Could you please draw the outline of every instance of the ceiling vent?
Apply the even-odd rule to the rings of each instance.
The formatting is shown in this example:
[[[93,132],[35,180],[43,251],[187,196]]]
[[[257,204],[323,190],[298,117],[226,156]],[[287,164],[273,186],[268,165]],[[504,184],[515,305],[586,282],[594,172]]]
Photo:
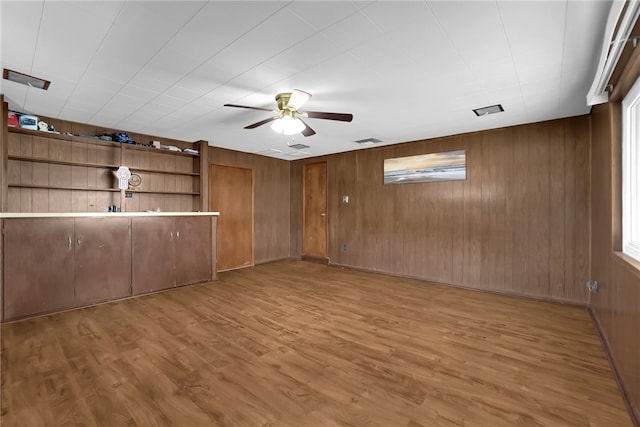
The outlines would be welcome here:
[[[285,153],[289,156],[294,157],[296,157],[310,155],[310,153],[302,151],[294,151],[292,152]]]
[[[353,141],[359,144],[367,145],[371,145],[383,142],[382,140],[375,138],[368,138],[364,139]]]
[[[299,149],[299,150],[301,149],[310,148],[308,147],[310,146],[306,145],[300,143],[295,144],[289,145],[290,148]]]
[[[473,111],[476,115],[477,116],[484,116],[501,112],[505,111],[504,110],[501,104],[496,104],[498,105],[494,105],[475,109]]]
[[[272,155],[281,154],[282,152],[281,150],[273,149],[267,149],[269,150],[264,150],[257,153],[255,154],[266,155]]]
[[[47,90],[50,84],[50,81],[45,80],[38,78],[5,68],[3,71],[3,78],[17,83],[36,88],[40,89]]]

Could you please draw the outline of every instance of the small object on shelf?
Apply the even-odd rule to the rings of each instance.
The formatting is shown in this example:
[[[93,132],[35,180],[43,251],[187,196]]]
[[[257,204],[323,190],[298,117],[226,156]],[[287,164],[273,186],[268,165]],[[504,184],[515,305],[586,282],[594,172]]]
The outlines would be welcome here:
[[[19,114],[15,112],[11,111],[8,112],[7,125],[10,127],[19,127],[19,119],[18,121]]]
[[[128,142],[129,141],[129,137],[127,133],[122,132],[118,132],[118,133],[113,134],[113,139],[115,142],[124,143]]]
[[[181,149],[175,146],[171,145],[161,145],[161,148],[167,150],[172,151],[179,152],[183,151]]]
[[[38,122],[38,118],[37,116],[27,115],[21,115],[19,118],[19,123],[21,128],[26,129],[34,130],[38,130],[37,124]]]
[[[141,186],[142,180],[142,179],[140,175],[132,172],[131,176],[128,181],[129,185],[129,189],[134,190]]]
[[[124,190],[128,189],[129,184],[128,181],[132,174],[131,173],[128,167],[124,166],[120,166],[116,172],[117,173],[115,173],[119,180],[119,189]]]
[[[43,121],[39,121],[37,127],[38,125],[38,130],[43,131],[48,131],[49,126],[48,125],[47,123]]]
[[[159,141],[153,141],[151,142],[153,147],[158,149],[161,148],[161,145]]]
[[[186,148],[188,149],[183,149],[182,152],[185,153],[196,155],[199,155],[199,151],[197,150]]]

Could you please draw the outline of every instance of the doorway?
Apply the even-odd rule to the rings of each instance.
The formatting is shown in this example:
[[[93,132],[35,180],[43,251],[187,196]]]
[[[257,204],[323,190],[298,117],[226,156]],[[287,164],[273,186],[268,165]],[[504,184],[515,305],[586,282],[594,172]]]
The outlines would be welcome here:
[[[327,262],[327,167],[326,162],[303,165],[303,234],[302,255],[307,257],[318,258]]]
[[[253,217],[253,169],[214,164],[210,166],[210,181],[209,190],[210,210],[219,212],[217,231],[217,253],[218,257],[217,266],[218,271],[230,270],[254,265],[253,250]]]

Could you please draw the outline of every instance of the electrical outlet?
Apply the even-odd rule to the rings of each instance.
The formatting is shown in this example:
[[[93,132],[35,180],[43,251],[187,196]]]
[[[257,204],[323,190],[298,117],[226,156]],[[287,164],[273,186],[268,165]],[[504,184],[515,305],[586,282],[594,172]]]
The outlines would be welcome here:
[[[133,193],[131,192],[125,192],[125,198],[133,198]]]
[[[348,249],[348,246],[345,242],[345,244],[343,244],[343,250],[345,253]]]
[[[347,195],[343,195],[342,201],[344,204],[348,204],[349,202],[349,196]]]

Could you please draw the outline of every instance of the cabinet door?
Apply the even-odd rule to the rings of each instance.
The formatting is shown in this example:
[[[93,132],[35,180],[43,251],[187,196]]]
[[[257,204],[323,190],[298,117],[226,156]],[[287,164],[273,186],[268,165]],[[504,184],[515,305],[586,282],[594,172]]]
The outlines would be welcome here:
[[[129,231],[130,218],[118,217],[102,217],[98,218],[76,218],[75,223],[75,306],[82,306],[125,297],[131,295],[131,241]]]
[[[74,220],[69,218],[4,219],[4,319],[8,320],[35,314],[57,311],[74,307],[74,255],[73,250]]]
[[[176,231],[175,247],[176,261],[176,281],[177,285],[182,285],[186,284],[210,281],[212,278],[211,274],[212,268],[212,241],[211,217],[187,216],[187,217],[175,217]]]
[[[136,295],[164,289],[175,286],[174,253],[174,217],[133,217],[132,222],[132,294]]]

